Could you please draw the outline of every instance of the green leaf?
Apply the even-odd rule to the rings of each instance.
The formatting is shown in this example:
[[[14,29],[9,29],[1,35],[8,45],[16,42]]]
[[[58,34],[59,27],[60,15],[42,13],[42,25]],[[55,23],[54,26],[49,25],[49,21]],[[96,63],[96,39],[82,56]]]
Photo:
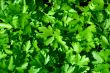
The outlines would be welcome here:
[[[55,18],[54,17],[47,14],[45,14],[42,19],[43,22],[46,23],[50,23],[48,22],[53,23],[55,22]]]
[[[14,71],[12,70],[16,67],[15,66],[13,63],[13,56],[11,56],[10,59],[9,63],[8,68],[10,71]]]
[[[22,64],[21,68],[23,69],[27,69],[28,63],[27,62],[23,64]]]
[[[92,54],[93,56],[96,61],[93,61],[93,63],[98,64],[99,63],[103,63],[103,59],[102,58],[99,54],[98,52],[93,51]]]
[[[109,29],[110,25],[110,19],[106,19],[104,23],[104,29],[107,29],[105,30]]]
[[[6,57],[7,55],[8,54],[4,54],[4,53],[0,51],[0,59],[2,59]]]
[[[56,38],[59,44],[61,44],[61,45],[64,49],[64,51],[67,51],[68,49],[68,45],[67,47],[66,42],[62,41],[62,37],[61,36],[57,36]]]
[[[104,73],[109,73],[110,71],[109,72],[110,65],[108,64],[99,64],[95,66],[94,71],[97,73],[97,72]]]
[[[80,53],[82,51],[82,47],[81,47],[79,42],[74,43],[73,41],[72,45],[74,49],[74,50],[76,53]]]
[[[108,49],[104,50],[101,50],[99,54],[100,54],[100,55],[104,60],[106,62],[110,62],[110,57],[109,59],[110,54],[110,50]]]
[[[106,37],[102,35],[101,38],[101,44],[104,50],[109,44],[109,43]]]
[[[108,15],[110,15],[110,11],[109,6],[110,8],[110,4],[108,4],[107,8],[104,10],[106,11]]]
[[[50,58],[50,56],[48,54],[45,58],[45,64],[44,62],[45,65],[49,62]]]
[[[14,53],[10,50],[6,49],[5,49],[5,52],[10,55]]]
[[[27,71],[30,73],[39,73],[39,72],[41,68],[35,68],[35,66],[33,66]]]
[[[33,43],[32,42],[34,49],[35,47],[37,52],[38,51],[41,49],[38,47],[38,43],[37,40],[34,40]]]
[[[25,50],[27,54],[28,53],[31,46],[31,44],[30,40],[26,42],[26,45],[24,45],[24,52]]]
[[[73,55],[73,49],[72,48],[66,52],[66,57],[67,61],[73,65],[75,64],[75,55]]]
[[[80,66],[81,67],[88,65],[89,61],[90,62],[89,58],[84,55],[85,56],[82,56],[79,54],[74,55],[72,52],[73,52],[73,49],[70,50],[66,53],[66,57],[67,61],[73,65],[75,64]]]
[[[70,66],[67,64],[66,64],[62,66],[62,72],[60,73],[73,73],[73,72],[75,68],[76,67]]]
[[[107,38],[106,37],[102,35],[101,38],[103,43],[108,44],[109,44]]]
[[[54,41],[54,37],[52,37],[48,38],[45,42],[45,44],[46,46],[50,44]]]
[[[25,13],[26,13],[26,12],[28,8],[28,6],[26,4],[26,0],[23,0],[23,8],[22,12]]]
[[[13,27],[9,24],[3,23],[0,23],[0,28],[4,28],[11,29]]]
[[[38,28],[41,33],[39,33],[38,32],[37,37],[43,38],[44,40],[48,39],[46,38],[53,35],[53,30],[51,26],[50,26],[47,28],[43,26]]]
[[[69,10],[70,9],[72,8],[68,5],[66,4],[68,3],[64,3],[63,2],[62,7],[61,9],[65,11]]]
[[[92,0],[89,6],[91,10],[95,11],[102,10],[104,7],[104,1],[102,0]]]
[[[88,65],[89,61],[90,62],[89,58],[84,55],[84,57],[83,55],[79,63],[77,64],[82,67],[82,66],[87,65]]]
[[[97,19],[100,23],[101,22],[105,19],[104,18],[103,12],[102,14],[101,12],[97,14]]]
[[[18,26],[18,16],[13,16],[12,20],[12,24],[14,28],[17,28]]]
[[[24,63],[19,67],[16,67],[17,71],[20,73],[24,73],[24,70],[27,69],[28,63],[26,62]]]

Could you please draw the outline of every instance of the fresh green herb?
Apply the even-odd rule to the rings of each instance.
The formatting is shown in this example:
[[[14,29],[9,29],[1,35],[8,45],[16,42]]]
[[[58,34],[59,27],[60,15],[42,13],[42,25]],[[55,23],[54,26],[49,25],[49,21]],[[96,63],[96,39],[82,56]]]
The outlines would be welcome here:
[[[0,0],[0,73],[110,73],[110,1],[108,0]]]

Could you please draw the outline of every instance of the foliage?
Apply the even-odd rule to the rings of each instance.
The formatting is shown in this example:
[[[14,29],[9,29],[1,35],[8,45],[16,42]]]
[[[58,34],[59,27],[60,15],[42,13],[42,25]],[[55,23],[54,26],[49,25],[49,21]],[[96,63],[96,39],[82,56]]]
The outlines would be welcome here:
[[[108,0],[0,0],[0,73],[110,73],[110,1]]]

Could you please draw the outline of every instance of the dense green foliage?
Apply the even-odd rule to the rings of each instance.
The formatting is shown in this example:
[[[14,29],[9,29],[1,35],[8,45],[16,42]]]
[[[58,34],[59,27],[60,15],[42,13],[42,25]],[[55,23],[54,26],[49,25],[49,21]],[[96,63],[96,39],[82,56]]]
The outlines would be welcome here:
[[[110,0],[0,0],[0,73],[110,73]]]

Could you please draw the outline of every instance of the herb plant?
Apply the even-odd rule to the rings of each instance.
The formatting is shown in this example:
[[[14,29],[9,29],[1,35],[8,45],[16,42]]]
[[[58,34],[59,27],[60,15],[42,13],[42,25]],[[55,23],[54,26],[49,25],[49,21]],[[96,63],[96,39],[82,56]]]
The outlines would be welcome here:
[[[110,73],[110,0],[0,0],[0,73]]]

